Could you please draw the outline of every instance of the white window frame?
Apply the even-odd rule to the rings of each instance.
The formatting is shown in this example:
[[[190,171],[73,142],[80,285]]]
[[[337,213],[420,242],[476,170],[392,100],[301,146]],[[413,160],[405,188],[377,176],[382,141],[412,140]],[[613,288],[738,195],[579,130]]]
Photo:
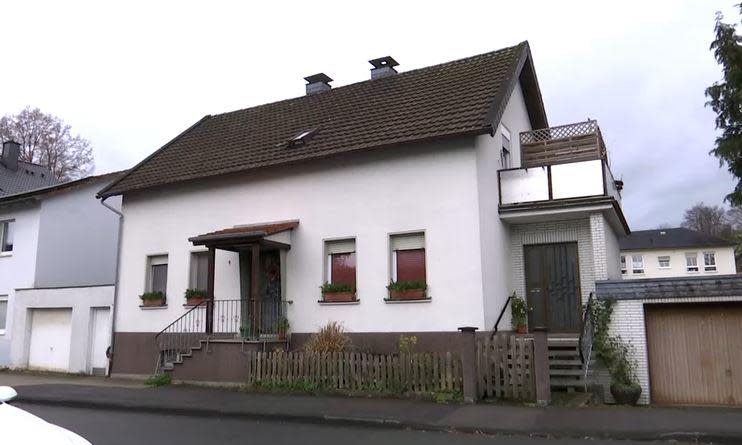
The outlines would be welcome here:
[[[658,263],[658,268],[664,270],[671,269],[671,256],[669,255],[660,255],[657,257]],[[662,265],[663,260],[662,262],[663,257],[667,259],[667,265],[665,266]]]
[[[7,329],[8,321],[8,314],[9,304],[8,295],[0,295],[0,302],[4,302],[5,304],[5,326],[1,328],[0,329],[0,335],[5,335]]]
[[[507,169],[512,168],[512,136],[510,130],[502,124],[500,125],[501,141],[500,140],[501,149],[500,147],[501,165],[502,169]],[[505,141],[507,141],[507,148],[505,142]]]
[[[168,273],[166,277],[166,284],[165,295],[167,295],[167,282],[169,279],[169,258],[168,254],[156,254],[152,255],[148,255],[146,263],[146,271],[145,292],[153,292],[153,278],[152,267],[159,265],[168,265]]]
[[[332,254],[339,254],[356,253],[356,282],[358,277],[358,257],[355,237],[347,237],[345,238],[336,238],[324,240],[325,273],[324,272],[323,282],[332,283]]]
[[[638,255],[634,254],[633,256],[632,254],[632,274],[644,274],[645,272],[643,255]],[[636,266],[639,265],[639,267]],[[638,257],[638,262],[637,260]]]
[[[397,281],[397,250],[410,250],[423,249],[425,252],[425,282],[427,283],[428,268],[427,259],[427,244],[425,231],[409,231],[411,232],[393,233],[389,234],[390,268],[390,279],[393,283]],[[420,243],[410,247],[410,249],[395,249],[394,244],[396,239],[406,237],[420,237],[421,239]]]
[[[626,255],[620,255],[620,261],[621,273],[622,275],[626,275],[628,272],[627,266],[627,262]]]
[[[703,262],[704,272],[717,272],[717,265],[715,255],[715,251],[705,251],[707,252],[703,252]],[[707,265],[706,258],[707,260],[707,255],[713,260],[711,264]]]
[[[686,263],[686,272],[689,273],[699,273],[700,269],[698,261],[698,256],[697,252],[687,252],[685,253]],[[695,265],[690,265],[688,260],[692,258],[695,260]],[[694,269],[696,270],[691,270]]]
[[[5,220],[0,220],[0,256],[11,256],[15,248],[15,242],[13,243],[13,249],[5,251],[6,250],[2,250],[5,243],[5,239],[6,233],[5,235],[6,228],[11,224],[15,223],[15,219],[9,219]]]

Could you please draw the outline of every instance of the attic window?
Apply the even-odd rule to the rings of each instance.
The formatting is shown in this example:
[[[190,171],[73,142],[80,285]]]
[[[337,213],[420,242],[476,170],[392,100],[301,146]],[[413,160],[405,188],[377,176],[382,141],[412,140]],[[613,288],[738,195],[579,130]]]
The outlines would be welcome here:
[[[288,144],[289,147],[293,147],[303,145],[307,143],[316,132],[316,130],[311,129],[307,130],[301,132],[289,139]]]

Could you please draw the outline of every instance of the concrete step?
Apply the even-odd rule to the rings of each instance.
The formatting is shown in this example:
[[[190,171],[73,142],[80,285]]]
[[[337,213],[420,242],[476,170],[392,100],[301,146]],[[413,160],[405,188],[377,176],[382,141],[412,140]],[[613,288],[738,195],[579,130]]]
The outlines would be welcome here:
[[[582,380],[565,378],[555,378],[550,380],[550,386],[558,388],[584,388],[584,383]]]
[[[579,339],[548,339],[547,345],[549,348],[554,347],[570,347],[577,348],[579,345]]]
[[[579,351],[573,350],[572,349],[568,350],[552,349],[547,350],[549,357],[554,356],[558,356],[562,357],[567,356],[576,356],[579,360]]]
[[[552,366],[582,366],[582,361],[579,359],[569,359],[561,358],[559,359],[555,359],[549,360],[549,365]]]
[[[582,377],[585,375],[585,371],[581,369],[550,369],[549,372],[550,376],[571,376]],[[589,369],[587,375],[592,374]]]

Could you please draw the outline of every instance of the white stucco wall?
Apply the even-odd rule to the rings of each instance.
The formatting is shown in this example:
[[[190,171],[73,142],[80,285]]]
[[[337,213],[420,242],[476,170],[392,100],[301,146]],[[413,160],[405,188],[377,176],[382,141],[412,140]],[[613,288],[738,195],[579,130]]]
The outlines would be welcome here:
[[[14,331],[10,351],[10,365],[14,368],[24,368],[28,365],[29,349],[31,334],[31,318],[33,309],[50,308],[58,309],[67,308],[72,309],[71,322],[71,341],[69,365],[69,372],[76,373],[89,373],[90,345],[91,336],[90,332],[92,308],[110,308],[113,303],[114,286],[95,286],[91,287],[54,288],[44,289],[17,289],[13,313]]]
[[[498,124],[495,136],[483,135],[475,140],[477,163],[477,178],[479,209],[480,241],[482,280],[482,294],[484,298],[485,329],[492,329],[501,310],[513,287],[509,246],[510,232],[508,226],[499,219],[499,188],[497,171],[502,168],[500,153],[502,140],[501,128]],[[520,85],[516,85],[500,122],[511,132],[511,167],[520,167],[520,153],[519,136],[520,132],[531,130],[531,126]],[[510,329],[510,311],[506,311],[498,329]]]
[[[621,250],[619,255],[626,255],[627,272],[622,277],[627,279],[702,276],[736,274],[736,265],[733,247],[696,247],[692,248],[653,250],[649,249],[639,250]],[[704,271],[703,252],[715,252],[717,270],[713,272]],[[688,272],[686,268],[686,253],[696,253],[700,272]],[[634,274],[632,270],[632,261],[631,256],[636,255],[643,255],[644,263],[644,274]],[[670,256],[670,269],[659,268],[658,256]]]
[[[330,320],[342,320],[349,331],[362,332],[454,330],[461,325],[484,327],[476,161],[471,137],[431,144],[419,144],[363,153],[290,167],[195,182],[126,196],[123,203],[124,221],[116,327],[118,332],[152,332],[160,330],[184,313],[183,293],[188,285],[190,244],[187,237],[237,225],[299,218],[300,224],[292,235],[292,246],[287,256],[287,299],[292,300],[288,314],[293,332],[311,332]],[[389,304],[384,302],[390,277],[389,233],[425,231],[427,279],[431,301],[425,303]],[[360,304],[339,306],[318,305],[323,277],[323,239],[355,237],[357,253],[357,285]],[[141,310],[139,296],[144,290],[147,255],[168,254],[168,307],[163,309]],[[239,298],[238,255],[219,251],[217,255],[215,291],[217,298]]]
[[[0,366],[8,366],[10,362],[10,351],[14,328],[12,315],[14,310],[15,288],[33,287],[37,247],[37,238],[39,223],[39,204],[18,204],[0,209],[0,221],[14,219],[14,244],[12,252],[0,255],[0,295],[8,297],[8,308],[5,333],[0,333]]]

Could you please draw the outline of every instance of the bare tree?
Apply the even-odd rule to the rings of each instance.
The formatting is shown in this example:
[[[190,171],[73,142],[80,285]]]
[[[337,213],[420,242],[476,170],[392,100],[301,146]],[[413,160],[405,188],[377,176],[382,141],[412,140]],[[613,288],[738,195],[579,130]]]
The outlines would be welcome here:
[[[691,208],[686,210],[684,216],[683,221],[681,225],[686,228],[714,236],[728,238],[731,234],[731,226],[727,221],[725,208],[718,206],[708,206],[701,202]]]
[[[59,181],[65,181],[80,178],[90,173],[93,169],[94,165],[91,145],[89,141],[80,136],[71,134],[71,127],[58,117],[44,113],[38,108],[33,109],[27,107],[16,115],[6,115],[0,119],[0,141],[14,140],[22,146],[19,160],[38,164],[48,167]]]

